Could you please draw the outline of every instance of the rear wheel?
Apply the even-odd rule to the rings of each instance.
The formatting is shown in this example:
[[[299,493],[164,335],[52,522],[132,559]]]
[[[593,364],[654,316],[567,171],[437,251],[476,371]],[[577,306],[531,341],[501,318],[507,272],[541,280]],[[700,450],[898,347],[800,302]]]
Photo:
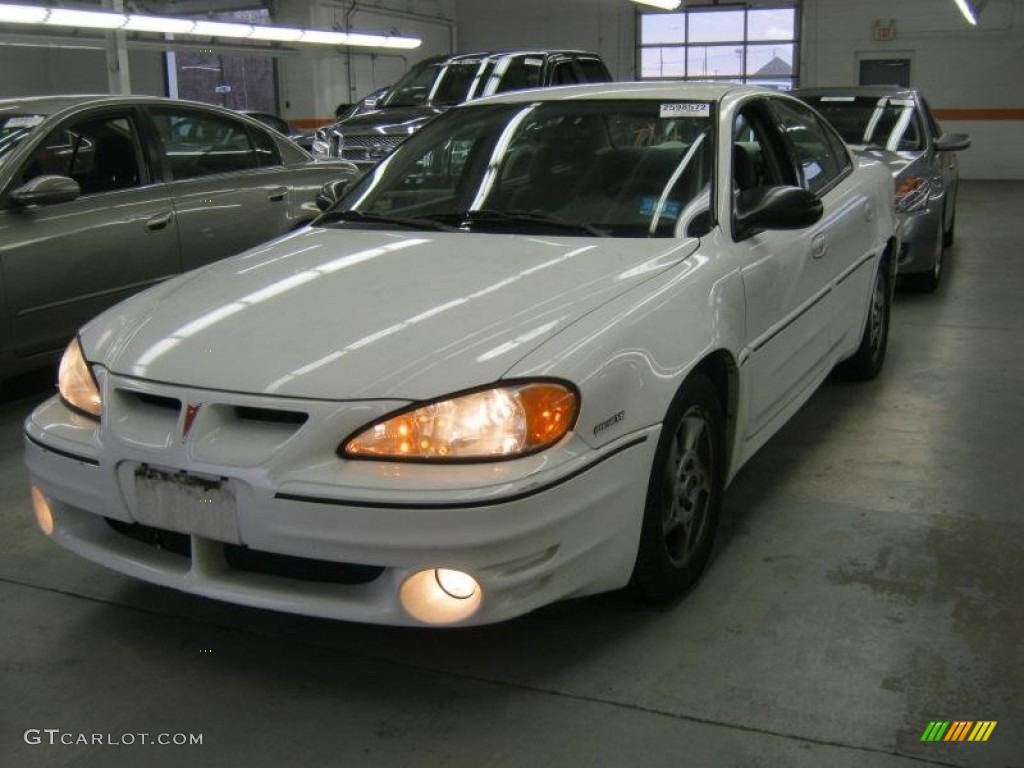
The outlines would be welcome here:
[[[690,377],[679,391],[665,419],[651,472],[638,552],[630,587],[635,595],[652,602],[663,602],[678,596],[696,581],[708,560],[718,523],[724,477],[724,423],[722,406],[717,392],[708,378],[698,373]]]
[[[838,365],[835,371],[842,377],[854,380],[869,380],[875,378],[881,370],[886,354],[891,305],[890,279],[887,262],[883,261],[876,274],[869,305],[868,314],[860,346],[855,354]]]

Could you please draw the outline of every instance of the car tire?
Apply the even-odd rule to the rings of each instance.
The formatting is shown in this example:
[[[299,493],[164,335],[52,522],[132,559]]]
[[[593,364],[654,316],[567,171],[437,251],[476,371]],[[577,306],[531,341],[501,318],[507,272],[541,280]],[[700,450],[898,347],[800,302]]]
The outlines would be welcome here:
[[[886,354],[892,301],[891,279],[888,261],[884,259],[876,273],[870,297],[867,316],[861,342],[855,354],[837,366],[836,373],[844,379],[865,381],[877,377],[883,366]]]
[[[651,471],[637,556],[629,587],[633,595],[647,602],[662,603],[679,596],[698,579],[708,560],[718,524],[725,475],[724,424],[723,407],[715,387],[705,375],[697,373],[688,378],[675,397],[664,421]]]

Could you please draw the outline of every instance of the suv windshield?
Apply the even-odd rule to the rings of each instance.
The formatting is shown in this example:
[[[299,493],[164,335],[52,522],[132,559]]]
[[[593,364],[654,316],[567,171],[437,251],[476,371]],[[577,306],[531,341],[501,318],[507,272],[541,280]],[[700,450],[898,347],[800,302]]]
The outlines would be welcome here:
[[[629,237],[674,236],[680,224],[707,210],[713,151],[711,105],[703,102],[687,112],[655,101],[575,101],[565,102],[501,104],[460,108],[444,114],[415,134],[355,185],[319,223],[344,222],[341,226],[383,226],[385,217],[405,225],[436,229],[439,223],[465,231],[542,232]]]
[[[33,114],[0,114],[0,163],[8,155],[23,141],[32,133],[34,129],[44,121],[45,116]]]
[[[894,151],[918,151],[924,149],[923,134],[915,104],[912,99],[870,96],[836,96],[808,96],[803,99],[816,109],[833,125],[848,144],[874,146]]]
[[[428,59],[416,65],[401,78],[378,106],[389,107],[421,106],[428,105],[451,106],[467,100],[472,92],[481,67],[481,59],[463,59],[447,62],[443,59]]]

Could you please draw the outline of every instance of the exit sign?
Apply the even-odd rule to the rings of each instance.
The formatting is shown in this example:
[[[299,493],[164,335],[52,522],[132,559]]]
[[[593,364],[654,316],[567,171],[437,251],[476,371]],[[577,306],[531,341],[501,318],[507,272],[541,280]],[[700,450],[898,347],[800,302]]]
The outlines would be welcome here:
[[[894,20],[890,19],[880,19],[875,21],[874,34],[875,41],[891,41],[895,36],[895,29]]]

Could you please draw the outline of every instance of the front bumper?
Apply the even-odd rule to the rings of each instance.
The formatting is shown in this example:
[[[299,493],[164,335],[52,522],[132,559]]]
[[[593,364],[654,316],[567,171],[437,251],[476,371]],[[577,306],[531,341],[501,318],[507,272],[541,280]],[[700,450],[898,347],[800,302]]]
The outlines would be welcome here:
[[[899,214],[901,247],[898,262],[898,271],[899,275],[931,272],[937,260],[941,258],[942,240],[942,200],[931,200],[924,210],[906,214]]]
[[[393,404],[286,402],[289,409],[310,410],[310,419],[289,433],[266,425],[230,424],[227,407],[254,410],[281,407],[281,400],[108,381],[103,425],[73,413],[55,397],[37,408],[25,423],[25,456],[31,482],[45,496],[54,517],[53,539],[62,546],[107,567],[150,582],[235,603],[314,616],[395,625],[421,624],[401,603],[402,584],[424,569],[458,569],[476,578],[483,596],[477,611],[459,624],[481,624],[504,620],[561,599],[619,588],[628,582],[635,559],[649,471],[657,441],[657,426],[635,433],[596,452],[572,438],[542,454],[508,462],[446,466],[339,460],[333,450],[350,425],[367,422],[369,410],[392,408]],[[215,525],[188,515],[156,513],[138,480],[153,468],[160,474],[180,473],[230,491],[230,503],[216,494],[207,508]],[[149,410],[158,396],[204,405],[186,439],[181,437],[181,417]]]

